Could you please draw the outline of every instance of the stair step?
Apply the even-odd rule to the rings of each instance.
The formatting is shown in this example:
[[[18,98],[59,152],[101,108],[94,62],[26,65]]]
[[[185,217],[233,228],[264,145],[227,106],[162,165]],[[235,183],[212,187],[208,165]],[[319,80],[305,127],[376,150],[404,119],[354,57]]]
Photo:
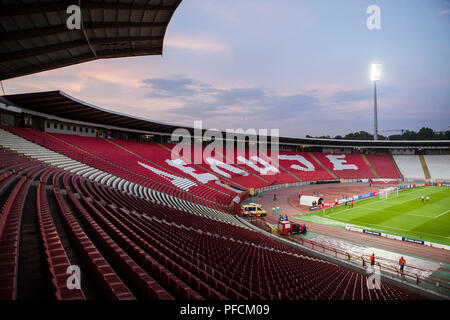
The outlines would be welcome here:
[[[427,164],[423,155],[419,155],[419,159],[424,173],[426,179],[431,179],[431,177]]]

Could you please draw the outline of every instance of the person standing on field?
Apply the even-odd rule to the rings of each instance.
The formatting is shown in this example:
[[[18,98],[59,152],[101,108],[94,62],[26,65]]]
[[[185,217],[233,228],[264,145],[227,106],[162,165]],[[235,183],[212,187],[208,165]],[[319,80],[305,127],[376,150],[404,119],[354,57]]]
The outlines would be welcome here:
[[[422,194],[422,199],[421,197],[422,200],[422,204],[424,201],[424,196]]]
[[[429,196],[427,196],[426,199],[427,203],[429,200]]]

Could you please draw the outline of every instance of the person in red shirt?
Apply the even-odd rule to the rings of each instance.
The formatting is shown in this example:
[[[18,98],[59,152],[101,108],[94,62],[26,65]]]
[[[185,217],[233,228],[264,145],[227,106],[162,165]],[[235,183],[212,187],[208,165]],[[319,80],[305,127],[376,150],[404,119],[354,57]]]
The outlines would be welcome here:
[[[405,258],[404,260],[403,255],[399,260],[400,270],[402,274],[404,269],[405,263]]]
[[[373,252],[371,256],[370,257],[372,267],[373,266],[375,265],[375,255]]]

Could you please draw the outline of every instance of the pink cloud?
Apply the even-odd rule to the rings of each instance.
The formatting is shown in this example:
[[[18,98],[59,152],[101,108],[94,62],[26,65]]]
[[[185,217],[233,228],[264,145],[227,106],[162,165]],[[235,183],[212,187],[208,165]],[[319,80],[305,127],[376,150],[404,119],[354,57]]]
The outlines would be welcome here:
[[[164,46],[169,48],[171,47],[184,49],[191,52],[200,53],[230,53],[231,50],[228,44],[216,39],[207,37],[192,37],[181,35],[167,35],[164,41]]]

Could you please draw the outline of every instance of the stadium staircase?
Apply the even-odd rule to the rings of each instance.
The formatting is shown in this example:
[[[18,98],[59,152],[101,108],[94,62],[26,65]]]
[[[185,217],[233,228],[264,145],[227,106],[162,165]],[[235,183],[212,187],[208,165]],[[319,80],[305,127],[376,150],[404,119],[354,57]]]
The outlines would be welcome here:
[[[335,179],[338,179],[338,177],[327,167],[322,163],[321,162],[312,152],[308,152],[308,153],[316,162],[317,163],[326,171]]]
[[[364,155],[370,164],[370,166],[374,169],[377,174],[379,178],[393,178],[399,179],[403,178],[397,165],[393,159],[392,155],[388,154],[368,154]]]
[[[379,175],[375,169],[372,165],[367,158],[365,154],[361,154],[362,157],[364,161],[370,169],[375,177],[377,178],[381,178],[380,177]]]
[[[416,155],[393,155],[394,160],[402,175],[404,179],[411,180],[417,180],[421,181],[425,180],[425,174],[420,161],[419,157]]]
[[[431,178],[442,181],[450,181],[450,155],[425,155],[424,158],[426,162]]]
[[[419,159],[424,173],[426,179],[431,179],[431,177],[427,164],[425,160],[424,155],[419,155]]]
[[[260,154],[265,157],[271,161],[276,162],[274,163],[278,162],[278,165],[281,170],[287,173],[291,176],[297,181],[301,181],[299,182],[305,181],[293,173],[281,164],[278,159],[274,159],[270,157],[265,153],[263,151],[259,151]]]
[[[333,171],[334,175],[340,179],[349,179],[370,178],[374,178],[375,176],[363,159],[360,154],[345,154],[345,160],[348,164],[356,166],[358,168],[357,170],[349,169],[334,169],[334,165],[328,157],[333,156],[330,154],[315,152],[314,155],[316,159],[331,171]],[[335,154],[333,155],[339,155]],[[344,154],[339,154],[340,155]]]

